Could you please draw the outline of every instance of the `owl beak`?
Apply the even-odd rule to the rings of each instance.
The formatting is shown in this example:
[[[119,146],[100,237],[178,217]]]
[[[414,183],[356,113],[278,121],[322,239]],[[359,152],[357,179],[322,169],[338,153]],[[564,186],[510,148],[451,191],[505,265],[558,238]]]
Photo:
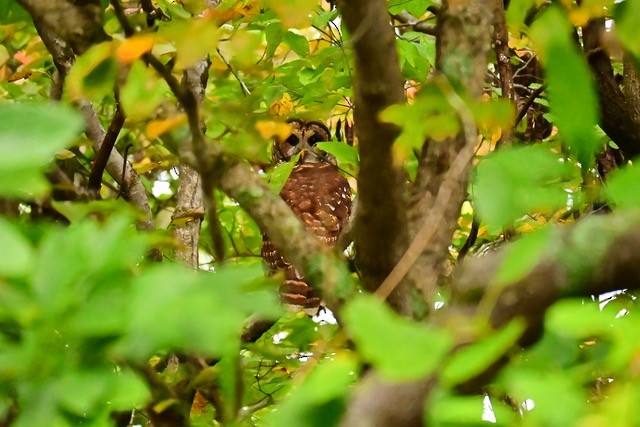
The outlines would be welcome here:
[[[318,162],[322,161],[322,157],[312,148],[308,149],[305,149],[300,152],[300,158],[299,162],[302,163],[311,163]]]

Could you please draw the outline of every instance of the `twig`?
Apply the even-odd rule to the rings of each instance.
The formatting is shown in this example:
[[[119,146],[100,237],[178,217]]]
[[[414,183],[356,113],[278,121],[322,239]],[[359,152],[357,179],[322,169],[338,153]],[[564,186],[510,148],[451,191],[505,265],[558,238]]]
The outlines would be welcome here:
[[[542,85],[532,92],[530,96],[527,99],[525,103],[518,112],[514,125],[515,128],[519,123],[524,117],[529,109],[533,104],[535,100],[540,94],[546,90],[546,84]]]
[[[468,237],[458,254],[457,261],[458,263],[462,261],[466,256],[471,247],[475,244],[478,235],[479,229],[479,222],[474,212],[474,215]]]
[[[229,70],[239,83],[243,93],[245,97],[250,95],[251,93],[244,82],[233,68],[231,65],[222,54],[218,47],[216,50],[218,54],[225,64]]]
[[[436,35],[436,26],[433,24],[418,20],[415,16],[404,10],[397,14],[391,15],[392,17],[403,24],[403,26],[408,26],[414,31],[419,32],[430,35]]]

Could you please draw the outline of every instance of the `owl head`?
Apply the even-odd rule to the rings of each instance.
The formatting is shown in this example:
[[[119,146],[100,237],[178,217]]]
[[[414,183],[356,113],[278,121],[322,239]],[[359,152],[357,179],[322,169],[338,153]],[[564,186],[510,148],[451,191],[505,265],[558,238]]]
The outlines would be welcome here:
[[[305,163],[309,163],[327,161],[334,164],[333,158],[325,152],[316,147],[317,143],[331,141],[331,135],[329,129],[322,122],[312,121],[306,122],[296,119],[291,119],[287,121],[291,127],[291,133],[286,139],[275,139],[272,152],[272,160],[274,164],[288,161],[296,154],[301,154],[300,162]]]

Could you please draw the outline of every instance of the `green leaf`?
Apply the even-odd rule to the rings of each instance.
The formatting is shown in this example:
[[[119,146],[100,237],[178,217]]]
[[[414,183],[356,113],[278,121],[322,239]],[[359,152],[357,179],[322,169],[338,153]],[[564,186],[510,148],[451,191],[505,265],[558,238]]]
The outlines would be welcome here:
[[[402,131],[395,143],[396,150],[393,154],[405,156],[403,160],[409,157],[415,150],[419,150],[424,143],[426,137],[430,137],[439,143],[449,137],[457,134],[460,129],[460,125],[458,117],[445,96],[436,84],[430,83],[423,86],[414,104],[408,105],[404,104],[391,106],[384,110],[380,116],[383,121],[396,124],[401,127]]]
[[[511,0],[508,8],[506,12],[506,20],[509,28],[512,33],[515,34],[525,29],[524,22],[528,12],[535,4],[535,0]]]
[[[554,228],[545,228],[537,230],[522,237],[509,245],[505,249],[505,256],[495,277],[495,284],[499,286],[514,283],[524,277],[536,267],[539,261],[553,252],[556,234]]]
[[[608,199],[614,203],[617,207],[626,209],[640,207],[640,193],[637,188],[638,182],[640,182],[640,164],[634,163],[635,164],[625,166],[624,168],[615,170],[607,180],[605,191]]]
[[[358,372],[358,366],[354,357],[349,354],[338,354],[335,358],[322,360],[300,387],[292,391],[292,395],[279,406],[277,411],[272,412],[265,420],[265,425],[270,426],[314,427],[338,425],[339,420],[346,405],[346,395],[351,384],[356,380]]]
[[[313,20],[313,25],[320,28],[324,28],[329,22],[335,20],[339,15],[339,10],[340,9],[336,8],[328,11],[324,11],[318,14]]]
[[[525,329],[525,324],[523,320],[517,319],[490,336],[461,349],[451,357],[442,374],[442,379],[449,387],[463,382],[485,371],[487,367],[501,358],[517,341]]]
[[[34,252],[29,241],[26,238],[15,226],[5,219],[0,216],[0,241],[3,243],[0,246],[0,276],[11,277],[26,275],[31,269],[34,261]]]
[[[113,46],[111,42],[105,42],[93,46],[83,54],[77,58],[74,65],[65,81],[71,99],[76,100],[86,97],[91,98],[101,98],[112,94],[116,76],[116,64],[112,57],[113,53]]]
[[[524,368],[504,369],[499,381],[506,386],[506,393],[517,401],[522,402],[530,398],[535,404],[534,410],[524,414],[530,425],[542,425],[552,427],[563,427],[572,425],[589,411],[588,404],[589,399],[582,384],[573,381],[572,378],[562,372],[544,371]]]
[[[135,60],[131,68],[126,82],[121,89],[120,94],[120,101],[127,119],[135,122],[152,117],[156,109],[168,96],[168,88],[162,79],[153,70],[149,68],[140,60]]]
[[[598,98],[592,77],[584,56],[578,49],[572,37],[573,28],[558,7],[552,6],[532,25],[530,36],[538,48],[545,68],[545,77],[549,87],[550,111],[555,116],[560,136],[574,153],[584,168],[590,167],[594,161],[593,155],[602,145],[595,131],[599,116]],[[548,31],[551,27],[555,31]]]
[[[291,161],[278,164],[274,167],[269,176],[268,185],[274,193],[280,193],[280,192],[298,160],[296,155]]]
[[[278,22],[273,22],[266,26],[264,31],[267,44],[265,52],[265,58],[268,59],[272,58],[277,48],[280,44],[283,38],[284,31],[281,24]]]
[[[554,304],[548,311],[545,320],[545,329],[563,337],[579,338],[585,338],[596,335],[600,335],[613,333],[614,329],[612,323],[611,313],[606,313],[601,310],[598,304],[590,301],[586,302],[583,300],[574,299],[560,301]]]
[[[391,14],[397,14],[404,10],[405,10],[417,18],[419,18],[427,11],[427,7],[435,4],[435,2],[430,0],[390,0],[387,5],[388,9]]]
[[[358,153],[356,148],[347,144],[343,143],[330,142],[321,142],[317,144],[317,147],[326,152],[332,155],[337,159],[340,164],[344,163],[357,165],[359,162],[359,158]]]
[[[239,344],[239,339],[245,319],[251,314],[271,318],[279,314],[279,305],[273,291],[255,290],[255,285],[264,282],[262,267],[258,264],[251,267],[230,264],[211,274],[191,272],[177,266],[162,266],[149,270],[133,283],[133,294],[127,336],[118,344],[119,352],[137,360],[145,360],[155,352],[164,349],[179,349],[219,357],[233,353]],[[163,326],[167,319],[171,319],[171,327]]]
[[[294,33],[290,31],[288,31],[283,34],[283,41],[295,52],[301,57],[305,57],[309,55],[309,43],[305,37]]]
[[[544,144],[529,147],[506,150],[502,150],[490,154],[479,164],[474,189],[474,193],[479,214],[488,225],[497,229],[510,225],[517,219],[528,213],[538,210],[554,210],[564,207],[567,202],[567,194],[562,187],[562,180],[567,178],[569,168],[558,155],[554,154]]]
[[[513,408],[500,403],[498,399],[492,400],[490,411],[487,411],[485,403],[489,396],[461,396],[440,392],[434,392],[434,395],[426,406],[425,425],[431,426],[456,427],[472,426],[475,427],[491,425],[508,427],[509,426],[518,425],[519,415]],[[486,417],[491,416],[495,417],[495,421],[491,418]]]
[[[640,2],[632,0],[628,0],[623,2],[616,2],[614,10],[615,24],[614,29],[619,39],[626,48],[635,58],[637,68],[640,61],[640,39],[638,36],[638,28],[640,28]]]
[[[425,324],[413,322],[397,315],[381,301],[377,297],[361,295],[350,301],[343,310],[343,319],[348,332],[355,342],[364,359],[376,367],[384,377],[393,380],[410,380],[423,377],[434,371],[443,361],[444,357],[452,347],[451,337],[447,334],[431,328]]]
[[[0,171],[0,194],[10,196],[32,194],[41,195],[47,187],[42,175],[42,171],[53,159],[56,152],[66,147],[77,135],[82,128],[83,121],[80,115],[70,108],[60,104],[8,104],[0,105]]]

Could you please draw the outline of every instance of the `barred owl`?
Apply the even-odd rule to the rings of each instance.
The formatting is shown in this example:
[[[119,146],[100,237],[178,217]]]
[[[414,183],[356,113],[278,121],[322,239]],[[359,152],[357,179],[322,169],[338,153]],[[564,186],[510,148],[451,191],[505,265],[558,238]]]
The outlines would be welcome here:
[[[288,161],[296,154],[300,154],[300,158],[280,192],[281,197],[304,224],[307,230],[329,246],[336,245],[339,235],[346,225],[351,211],[351,193],[348,181],[341,175],[333,157],[314,146],[319,142],[331,140],[329,129],[323,124],[318,122],[305,122],[298,120],[289,120],[292,131],[287,139],[274,141],[272,153],[273,164]],[[281,288],[281,300],[285,303],[297,305],[310,309],[318,308],[320,304],[319,296],[305,281],[303,276],[281,256],[278,250],[266,236],[263,236],[262,255],[266,262],[271,273],[281,270],[285,272],[285,281]]]

